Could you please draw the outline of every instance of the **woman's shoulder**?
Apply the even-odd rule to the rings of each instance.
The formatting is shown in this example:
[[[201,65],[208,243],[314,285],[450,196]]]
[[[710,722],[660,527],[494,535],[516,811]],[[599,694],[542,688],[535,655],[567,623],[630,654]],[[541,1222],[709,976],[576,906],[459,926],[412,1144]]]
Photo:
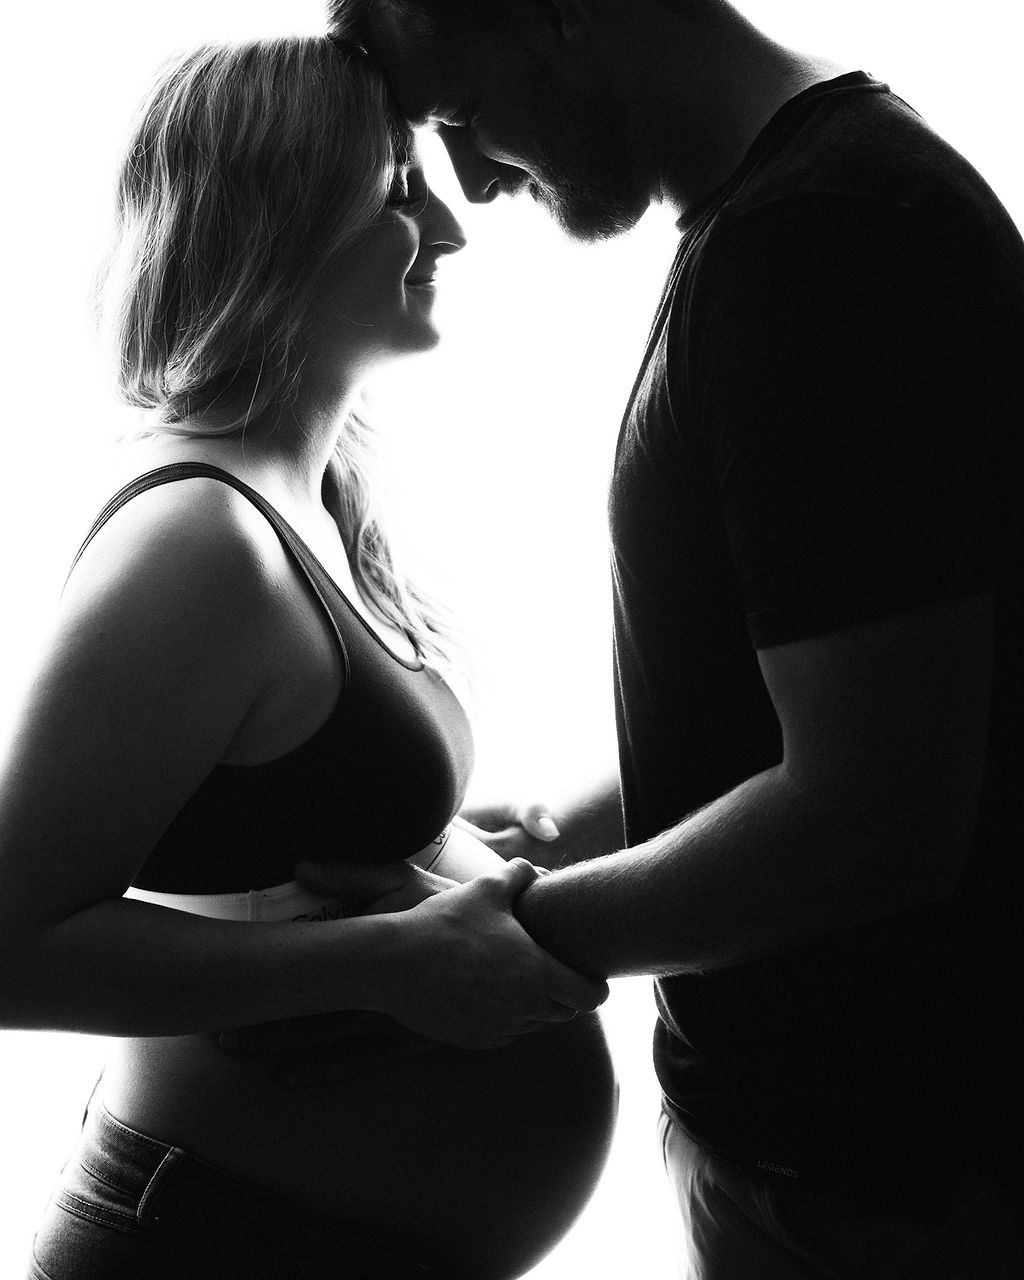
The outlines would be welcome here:
[[[217,477],[197,475],[151,485],[117,506],[88,542],[68,578],[64,595],[71,600],[99,600],[112,588],[125,603],[155,600],[186,607],[187,613],[201,607],[216,612],[268,604],[284,553],[274,527],[243,493]]]

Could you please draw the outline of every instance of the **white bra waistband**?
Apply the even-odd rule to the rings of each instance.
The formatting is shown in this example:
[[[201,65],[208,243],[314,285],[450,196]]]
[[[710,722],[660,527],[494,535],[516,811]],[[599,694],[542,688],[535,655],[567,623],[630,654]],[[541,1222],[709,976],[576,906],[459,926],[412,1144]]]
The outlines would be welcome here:
[[[218,919],[247,922],[320,921],[346,918],[350,913],[344,901],[310,892],[295,880],[260,890],[219,894],[182,894],[151,891],[132,887],[125,893],[125,897],[189,913]]]
[[[219,894],[177,894],[130,888],[123,896],[189,913],[218,919],[247,922],[316,921],[342,919],[359,913],[349,909],[342,897],[321,895],[306,889],[297,880],[259,890]],[[406,860],[438,875],[462,882],[503,867],[503,859],[461,826],[453,824],[443,830],[428,846]]]

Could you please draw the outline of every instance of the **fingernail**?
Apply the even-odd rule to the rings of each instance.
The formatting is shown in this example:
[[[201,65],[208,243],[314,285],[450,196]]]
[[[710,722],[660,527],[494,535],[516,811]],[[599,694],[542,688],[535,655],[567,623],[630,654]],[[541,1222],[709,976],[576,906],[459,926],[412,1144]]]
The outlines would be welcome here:
[[[545,841],[553,841],[559,837],[559,830],[553,819],[548,815],[542,815],[537,820],[538,835]]]

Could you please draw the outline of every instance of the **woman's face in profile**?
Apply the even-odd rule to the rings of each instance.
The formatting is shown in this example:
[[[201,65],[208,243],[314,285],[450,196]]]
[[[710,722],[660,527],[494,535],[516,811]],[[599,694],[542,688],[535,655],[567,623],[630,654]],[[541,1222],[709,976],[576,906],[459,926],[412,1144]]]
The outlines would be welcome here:
[[[346,359],[347,352],[360,361],[388,358],[430,349],[440,340],[432,315],[435,292],[435,276],[439,259],[464,247],[465,237],[451,210],[431,192],[418,161],[398,173],[387,206],[379,221],[353,246],[329,265],[319,284],[311,315],[313,339],[329,359]]]

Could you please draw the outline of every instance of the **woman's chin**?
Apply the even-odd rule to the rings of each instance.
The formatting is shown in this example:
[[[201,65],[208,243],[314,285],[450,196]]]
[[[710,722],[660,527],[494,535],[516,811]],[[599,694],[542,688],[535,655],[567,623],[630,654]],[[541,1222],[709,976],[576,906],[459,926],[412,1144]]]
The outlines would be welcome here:
[[[409,321],[395,345],[395,359],[420,354],[434,350],[441,341],[442,336],[431,317],[425,316],[410,316]]]

